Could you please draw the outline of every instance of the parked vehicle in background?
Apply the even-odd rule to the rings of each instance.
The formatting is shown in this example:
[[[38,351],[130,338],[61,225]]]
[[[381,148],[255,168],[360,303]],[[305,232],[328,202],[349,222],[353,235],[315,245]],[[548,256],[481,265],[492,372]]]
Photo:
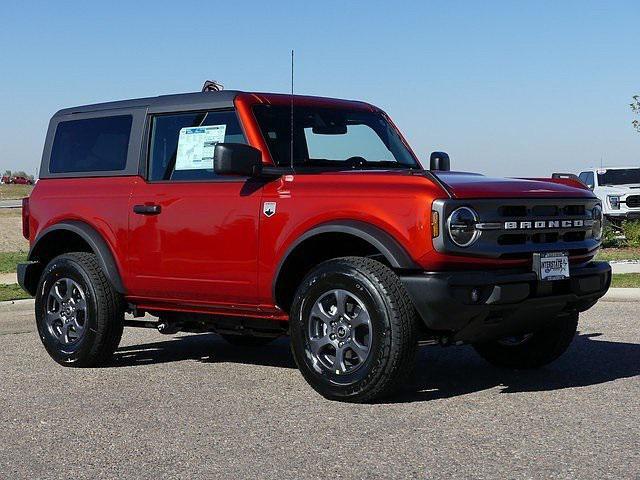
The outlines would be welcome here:
[[[14,176],[10,181],[10,183],[20,185],[31,185],[34,183],[32,179],[27,177],[19,176]]]
[[[604,216],[612,224],[618,226],[626,219],[640,219],[640,167],[608,167],[604,168],[594,168],[583,171],[579,174],[579,178],[602,202]]]
[[[572,179],[500,179],[449,170],[448,155],[435,151],[426,170],[388,116],[381,109],[363,102],[303,96],[223,91],[147,98],[66,109],[55,114],[50,123],[38,183],[23,204],[24,235],[30,242],[29,262],[18,266],[19,283],[35,297],[35,314],[40,338],[51,357],[64,366],[92,366],[107,362],[119,344],[124,326],[153,327],[163,333],[216,331],[233,345],[257,347],[288,333],[293,355],[304,377],[314,389],[330,399],[369,401],[393,392],[411,372],[418,345],[472,344],[483,358],[499,367],[535,368],[552,362],[568,348],[576,333],[579,313],[591,308],[609,288],[612,273],[608,263],[593,261],[601,245],[602,212],[599,200],[581,183]],[[138,318],[149,312],[159,321],[124,320],[125,311]]]
[[[10,184],[29,185],[33,185],[34,181],[32,177],[24,175],[3,175],[0,180],[0,184]]]

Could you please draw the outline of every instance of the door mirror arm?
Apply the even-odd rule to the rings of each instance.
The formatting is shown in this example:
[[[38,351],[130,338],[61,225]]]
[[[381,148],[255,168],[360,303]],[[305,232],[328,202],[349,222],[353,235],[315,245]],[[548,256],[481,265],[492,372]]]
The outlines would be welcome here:
[[[290,175],[294,174],[293,168],[287,167],[263,166],[259,176],[263,178],[278,178],[285,175]]]

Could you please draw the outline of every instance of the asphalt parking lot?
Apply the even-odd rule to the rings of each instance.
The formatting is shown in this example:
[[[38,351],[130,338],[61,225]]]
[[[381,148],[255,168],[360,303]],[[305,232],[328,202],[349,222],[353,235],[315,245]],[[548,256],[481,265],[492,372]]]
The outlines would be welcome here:
[[[602,302],[582,317],[581,331],[565,356],[549,367],[533,372],[513,372],[494,368],[483,362],[469,347],[423,348],[412,390],[383,404],[353,405],[326,401],[312,391],[296,370],[285,338],[263,349],[239,349],[228,345],[214,335],[189,335],[163,336],[153,331],[127,330],[112,367],[86,370],[62,368],[49,359],[40,344],[27,309],[0,312],[0,478],[272,478],[640,478],[640,338],[638,302]]]

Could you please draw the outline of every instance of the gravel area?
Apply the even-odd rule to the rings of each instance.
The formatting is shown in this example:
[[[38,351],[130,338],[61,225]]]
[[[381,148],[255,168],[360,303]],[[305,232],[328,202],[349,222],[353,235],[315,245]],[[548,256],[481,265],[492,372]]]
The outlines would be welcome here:
[[[22,232],[21,209],[0,209],[0,252],[4,252],[27,251],[29,247],[28,241],[22,236]]]

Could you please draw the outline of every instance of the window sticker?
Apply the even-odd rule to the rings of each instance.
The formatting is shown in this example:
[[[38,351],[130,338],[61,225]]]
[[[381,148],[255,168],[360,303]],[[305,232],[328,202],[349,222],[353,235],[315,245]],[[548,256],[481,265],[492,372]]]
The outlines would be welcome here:
[[[217,125],[182,128],[179,133],[178,147],[176,157],[176,161],[175,170],[213,169],[213,157],[216,144],[224,142],[226,128],[226,124],[222,125]]]

